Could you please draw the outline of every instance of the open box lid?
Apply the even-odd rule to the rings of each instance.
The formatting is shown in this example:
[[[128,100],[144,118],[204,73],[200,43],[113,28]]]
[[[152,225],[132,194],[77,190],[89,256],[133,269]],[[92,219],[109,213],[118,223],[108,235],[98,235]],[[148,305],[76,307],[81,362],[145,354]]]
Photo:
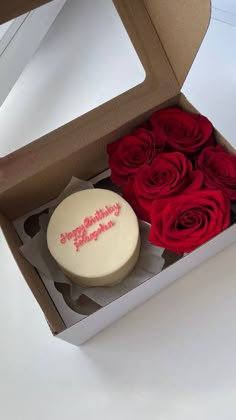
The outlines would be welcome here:
[[[36,140],[4,158],[0,162],[0,210],[11,219],[52,198],[52,188],[47,189],[43,192],[41,186],[47,184],[56,185],[53,190],[55,196],[75,172],[78,154],[83,155],[83,164],[78,175],[86,178],[93,175],[88,168],[96,159],[98,152],[108,141],[112,141],[132,128],[147,117],[159,105],[178,95],[208,27],[210,16],[210,0],[178,0],[174,2],[168,2],[164,0],[114,0],[114,3],[146,73],[144,82],[95,109]],[[0,21],[4,21],[48,2],[44,0],[10,0],[0,5]],[[14,204],[19,197],[24,197],[19,207]],[[104,160],[98,168],[104,170]],[[85,159],[89,153],[90,161]]]
[[[47,3],[52,0],[10,0],[8,1],[2,1],[0,4],[0,24],[2,24],[21,15],[34,9]]]
[[[210,13],[210,0],[191,1],[179,0],[175,3],[162,0],[142,0],[150,16],[171,64],[177,78],[181,87],[190,68],[208,26]],[[4,23],[25,13],[52,1],[52,0],[11,0],[0,3],[0,24]],[[118,7],[127,2],[124,0],[114,0]],[[134,8],[134,14],[139,0],[132,1]]]

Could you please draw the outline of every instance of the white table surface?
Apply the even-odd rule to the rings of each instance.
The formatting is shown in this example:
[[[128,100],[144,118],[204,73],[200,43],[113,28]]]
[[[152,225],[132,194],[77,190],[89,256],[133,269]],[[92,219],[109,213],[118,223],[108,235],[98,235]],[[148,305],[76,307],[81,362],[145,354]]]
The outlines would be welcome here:
[[[133,419],[164,420],[236,420],[236,365],[235,361],[236,349],[236,285],[235,266],[236,244],[227,249],[165,290],[81,347],[77,348],[52,337],[42,312],[34,300],[1,236],[1,279],[0,308],[1,330],[0,365],[0,396],[1,418],[5,420],[76,420],[80,419],[127,420]]]
[[[187,420],[236,420],[236,272],[235,268],[236,244],[227,249],[184,277],[80,348],[76,348],[53,337],[41,312],[19,271],[0,232],[1,291],[0,296],[1,338],[0,353],[0,414],[2,420],[50,420],[107,419]],[[222,127],[228,127],[228,112],[225,121],[220,113]],[[233,101],[235,84],[227,88]],[[236,128],[234,118],[230,122],[230,134]],[[219,105],[220,110],[224,109],[225,96]],[[197,77],[193,67],[192,85]],[[196,100],[197,104],[204,100],[197,95]],[[214,105],[214,119],[218,113]],[[220,64],[214,68],[221,72]],[[212,109],[208,103],[207,114]]]

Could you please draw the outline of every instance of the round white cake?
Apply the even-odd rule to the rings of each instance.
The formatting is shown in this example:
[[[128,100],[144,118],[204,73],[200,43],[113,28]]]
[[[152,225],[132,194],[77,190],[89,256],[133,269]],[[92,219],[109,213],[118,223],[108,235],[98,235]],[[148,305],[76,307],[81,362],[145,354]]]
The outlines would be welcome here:
[[[72,194],[60,203],[51,216],[47,231],[47,242],[50,253],[65,274],[75,282],[83,286],[111,286],[120,282],[131,272],[139,257],[140,245],[140,238],[138,220],[131,206],[119,195],[111,191],[103,189],[88,189]]]

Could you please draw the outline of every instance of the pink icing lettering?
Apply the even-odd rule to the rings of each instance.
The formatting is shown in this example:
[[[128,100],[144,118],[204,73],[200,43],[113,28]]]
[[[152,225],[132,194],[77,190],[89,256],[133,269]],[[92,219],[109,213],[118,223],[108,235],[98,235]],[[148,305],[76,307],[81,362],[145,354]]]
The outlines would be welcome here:
[[[61,234],[60,236],[60,240],[61,244],[65,244],[66,242],[66,235],[65,234]]]
[[[106,212],[109,214],[111,214],[113,210],[112,211],[112,207],[108,206],[106,206]]]
[[[99,223],[98,228],[91,232],[87,234],[87,229],[101,220],[111,215],[119,216],[121,207],[118,203],[113,204],[115,205],[110,206],[106,206],[102,209],[96,210],[93,216],[89,216],[85,218],[82,224],[78,226],[70,232],[60,233],[60,243],[64,245],[68,241],[72,239],[76,250],[78,252],[81,246],[93,240],[97,241],[100,234],[104,233],[115,225],[111,219],[106,223]]]
[[[84,224],[85,228],[87,228],[91,225],[90,222],[90,221],[88,217],[84,219]]]
[[[114,214],[115,216],[119,216],[121,207],[117,202],[113,207],[114,207]]]
[[[78,228],[77,228],[72,231],[73,237],[76,237],[77,236]]]

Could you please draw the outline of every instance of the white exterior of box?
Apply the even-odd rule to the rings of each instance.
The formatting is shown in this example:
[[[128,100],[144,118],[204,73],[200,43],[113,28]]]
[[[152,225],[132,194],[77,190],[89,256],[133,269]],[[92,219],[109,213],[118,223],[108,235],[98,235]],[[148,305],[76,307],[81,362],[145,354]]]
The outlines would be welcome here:
[[[234,225],[194,251],[170,266],[138,287],[134,289],[120,298],[89,316],[78,323],[58,334],[57,337],[61,339],[77,346],[85,342],[132,310],[172,283],[177,279],[190,271],[201,263],[223,250],[230,245],[236,240],[236,223]]]

